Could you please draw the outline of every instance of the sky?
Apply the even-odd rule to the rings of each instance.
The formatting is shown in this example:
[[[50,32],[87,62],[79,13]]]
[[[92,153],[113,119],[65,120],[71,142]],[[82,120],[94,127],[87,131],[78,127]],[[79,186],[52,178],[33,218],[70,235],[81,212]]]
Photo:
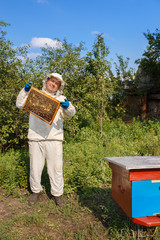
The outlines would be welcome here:
[[[10,24],[5,30],[7,31],[7,38],[17,47],[30,44],[29,56],[32,58],[41,53],[40,47],[44,47],[46,43],[54,48],[61,47],[61,43],[54,39],[58,39],[63,42],[64,39],[76,46],[81,42],[83,42],[87,52],[92,50],[93,45],[96,39],[96,34],[103,34],[104,40],[106,45],[109,49],[110,53],[107,59],[112,62],[117,62],[117,55],[123,56],[124,60],[130,57],[129,66],[137,69],[137,65],[133,62],[141,57],[147,47],[148,42],[143,33],[149,32],[153,33],[156,29],[160,29],[160,0],[0,0],[0,20]]]

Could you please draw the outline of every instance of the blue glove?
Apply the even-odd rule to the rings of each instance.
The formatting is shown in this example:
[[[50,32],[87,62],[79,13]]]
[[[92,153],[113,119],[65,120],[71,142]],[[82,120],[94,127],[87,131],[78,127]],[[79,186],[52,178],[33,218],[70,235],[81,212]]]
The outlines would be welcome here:
[[[60,102],[60,106],[64,108],[65,109],[67,109],[69,107],[69,103],[68,99],[64,99],[66,100],[64,102]]]
[[[30,90],[32,83],[33,82],[29,82],[25,84],[24,90],[27,92]]]

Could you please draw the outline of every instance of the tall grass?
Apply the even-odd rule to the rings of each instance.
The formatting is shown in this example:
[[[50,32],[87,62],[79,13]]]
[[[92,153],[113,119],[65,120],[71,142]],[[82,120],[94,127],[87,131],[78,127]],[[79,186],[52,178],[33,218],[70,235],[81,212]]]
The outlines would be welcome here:
[[[88,188],[99,187],[105,183],[111,183],[111,172],[106,161],[103,160],[104,157],[121,156],[141,156],[160,155],[160,125],[158,121],[143,121],[135,120],[130,124],[126,124],[120,120],[114,120],[104,122],[103,136],[93,129],[87,128],[82,129],[80,133],[73,138],[72,141],[66,142],[64,140],[64,169],[65,193],[71,193]],[[12,193],[16,187],[25,188],[29,188],[28,178],[29,180],[29,158],[28,149],[13,150],[13,149],[5,153],[0,153],[1,158],[0,165],[0,186],[7,190],[8,194]],[[48,191],[50,187],[47,172],[45,167],[42,178],[42,183]]]
[[[2,186],[6,191],[8,195],[12,194],[16,188],[28,188],[28,184],[29,166],[29,161],[28,150],[26,149],[22,149],[18,150],[10,149],[8,152],[4,153],[0,153],[0,159],[1,157],[0,166],[0,186]]]
[[[143,121],[135,120],[130,124],[126,124],[120,120],[114,120],[104,122],[103,136],[98,132],[93,129],[87,128],[82,129],[80,133],[68,141],[64,141],[64,172],[65,192],[68,196],[65,198],[65,207],[59,210],[55,205],[53,201],[44,201],[31,209],[26,202],[28,200],[25,196],[20,198],[23,202],[24,210],[15,210],[11,218],[4,221],[0,221],[0,239],[24,239],[57,239],[56,231],[60,232],[64,239],[135,239],[137,232],[132,222],[111,198],[111,171],[104,157],[121,156],[127,156],[160,155],[160,125],[158,121]],[[29,156],[28,149],[22,149],[16,150],[12,149],[5,153],[0,152],[0,186],[4,188],[7,194],[18,194],[17,189],[22,188],[29,189]],[[50,186],[46,166],[42,175],[42,184],[45,191],[50,191]],[[146,235],[149,240],[148,229],[144,231],[139,231],[143,236]],[[40,228],[42,232],[36,231],[34,230]],[[28,238],[26,232],[32,235]],[[68,194],[77,193],[72,196]],[[7,198],[3,200],[9,202]],[[33,231],[29,230],[32,226]],[[151,236],[153,230],[151,229]],[[22,229],[25,229],[24,233]],[[158,240],[159,231],[157,237]]]

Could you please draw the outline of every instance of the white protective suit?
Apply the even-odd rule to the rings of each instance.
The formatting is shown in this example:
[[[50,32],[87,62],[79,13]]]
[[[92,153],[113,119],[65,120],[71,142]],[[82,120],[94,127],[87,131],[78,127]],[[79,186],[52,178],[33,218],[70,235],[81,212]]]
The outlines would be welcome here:
[[[63,185],[64,187],[63,178],[63,151],[62,147],[63,135],[63,119],[66,117],[72,117],[75,113],[75,109],[73,105],[69,101],[69,106],[66,110],[60,107],[54,119],[52,124],[50,125],[38,118],[31,114],[30,113],[29,120],[29,126],[28,137],[29,141],[30,163],[30,186],[33,193],[38,193],[43,190],[41,184],[41,177],[44,166],[46,159],[47,165],[47,169],[50,181],[51,189],[51,194],[54,196],[61,196],[63,193]],[[56,99],[63,102],[66,97],[62,95],[63,90],[65,83],[63,80],[61,74],[56,73],[46,75],[46,77],[43,81],[43,86],[42,91]],[[51,94],[45,91],[47,78],[52,76],[56,77],[56,78],[61,81],[61,86],[55,94]],[[26,92],[23,88],[17,97],[16,104],[18,108],[22,109],[27,97],[29,92]]]

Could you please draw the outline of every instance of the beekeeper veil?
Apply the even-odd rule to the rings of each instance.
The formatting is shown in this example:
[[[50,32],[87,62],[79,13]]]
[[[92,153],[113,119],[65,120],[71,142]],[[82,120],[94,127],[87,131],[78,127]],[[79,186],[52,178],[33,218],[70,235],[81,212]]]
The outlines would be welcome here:
[[[45,91],[46,89],[46,84],[47,80],[51,78],[52,77],[53,77],[60,81],[61,83],[61,85],[59,89],[58,89],[56,94],[57,96],[62,95],[64,87],[66,84],[63,79],[62,77],[63,76],[58,73],[52,73],[50,74],[46,73],[46,77],[43,79],[42,84],[43,85],[42,90]]]

